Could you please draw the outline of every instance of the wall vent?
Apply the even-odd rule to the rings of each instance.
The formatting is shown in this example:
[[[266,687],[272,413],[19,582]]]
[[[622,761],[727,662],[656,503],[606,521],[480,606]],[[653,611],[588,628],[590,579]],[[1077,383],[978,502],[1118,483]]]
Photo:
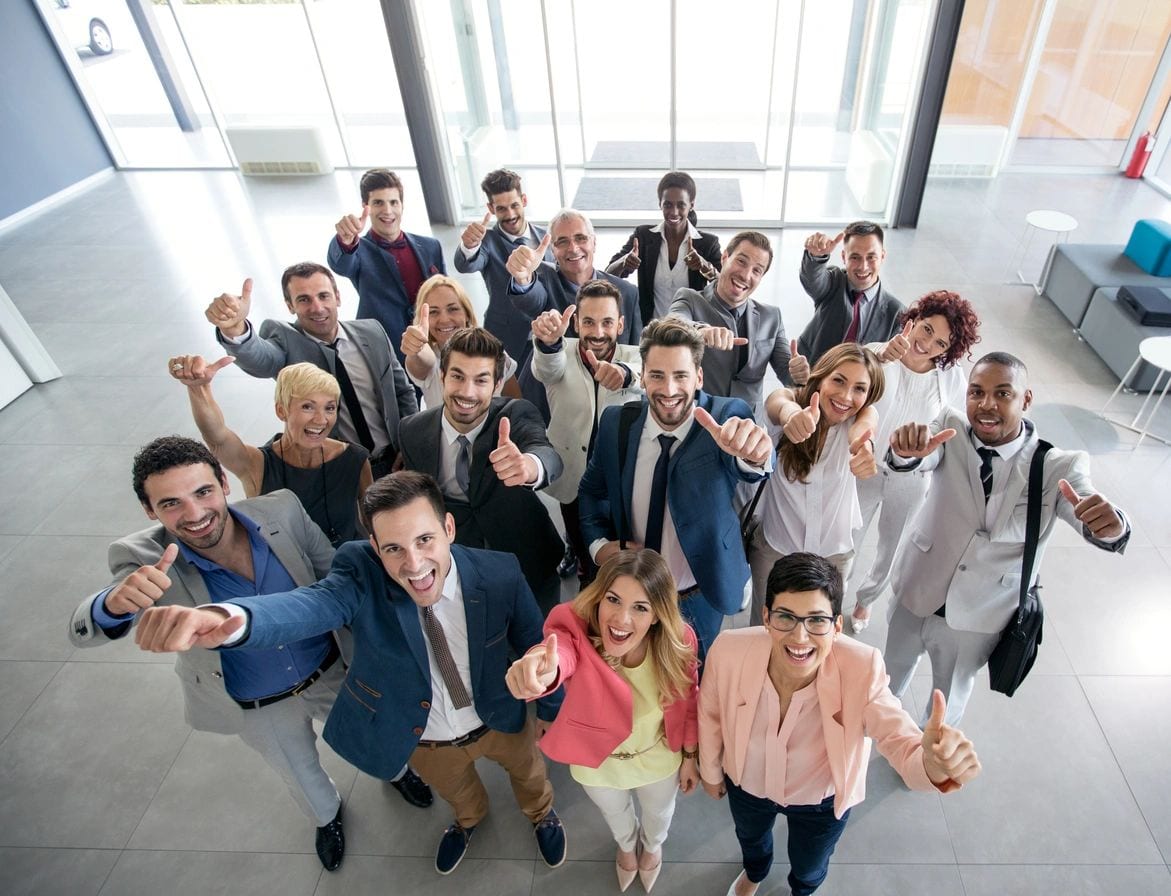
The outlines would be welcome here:
[[[321,129],[313,126],[295,127],[227,127],[226,133],[242,173],[251,176],[299,176],[328,174],[334,170]]]

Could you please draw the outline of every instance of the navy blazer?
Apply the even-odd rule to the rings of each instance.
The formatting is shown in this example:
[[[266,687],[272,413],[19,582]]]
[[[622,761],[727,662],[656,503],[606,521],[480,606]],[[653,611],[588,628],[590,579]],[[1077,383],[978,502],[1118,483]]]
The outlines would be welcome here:
[[[432,695],[429,662],[417,604],[388,576],[369,542],[347,542],[337,552],[329,575],[316,584],[281,594],[232,599],[249,613],[250,625],[246,639],[230,648],[273,647],[346,626],[353,630],[354,658],[324,728],[323,738],[339,755],[369,775],[386,780],[398,775],[425,731]],[[473,701],[477,714],[490,729],[507,733],[521,732],[526,720],[526,704],[512,697],[504,682],[512,658],[542,641],[542,616],[513,555],[452,546],[451,555],[460,577],[467,624]],[[538,718],[554,719],[563,694],[556,693],[538,703]]]
[[[708,432],[696,423],[670,458],[667,501],[679,540],[700,590],[711,605],[725,615],[738,613],[749,572],[741,538],[739,518],[733,506],[734,491],[740,481],[757,482],[767,474],[743,472],[735,458],[723,452]],[[619,539],[618,507],[626,521],[632,520],[632,498],[638,446],[648,413],[646,397],[641,399],[641,411],[630,429],[625,468],[619,471],[618,428],[621,407],[608,407],[601,418],[593,452],[578,490],[581,530],[587,546],[598,539]],[[732,417],[752,418],[751,408],[741,399],[716,397],[699,390],[696,403],[721,423]]]
[[[400,363],[406,363],[401,348],[402,335],[414,317],[414,298],[407,294],[406,287],[393,256],[365,234],[359,240],[358,247],[351,253],[344,252],[335,235],[330,241],[327,251],[327,261],[331,270],[350,279],[359,295],[357,318],[378,320],[384,327]],[[417,259],[424,280],[436,274],[447,274],[439,240],[429,237],[402,232]]]

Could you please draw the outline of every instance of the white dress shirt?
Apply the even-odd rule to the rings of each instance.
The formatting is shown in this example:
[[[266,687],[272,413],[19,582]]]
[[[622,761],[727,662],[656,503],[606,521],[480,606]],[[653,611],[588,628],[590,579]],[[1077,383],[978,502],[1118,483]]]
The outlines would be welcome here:
[[[675,266],[670,266],[668,241],[661,222],[650,232],[661,234],[661,246],[654,275],[653,287],[655,315],[657,319],[666,316],[677,291],[681,288],[689,287],[689,269],[684,260],[687,253],[686,242],[680,245]],[[694,241],[701,239],[701,233],[688,221],[688,236]]]
[[[445,413],[440,413],[442,437],[440,441],[439,483],[440,489],[445,497],[453,497],[467,501],[469,496],[459,487],[455,473],[455,465],[458,447],[457,440],[461,433],[457,431],[448,419]],[[533,483],[528,483],[528,487],[537,488],[544,482],[545,474],[543,464],[537,456],[527,452],[524,456],[531,458],[536,463],[537,477]],[[462,433],[467,439],[469,446],[474,446],[476,440],[487,422],[486,414],[476,426],[466,433]],[[471,472],[471,457],[469,457],[469,476]]]
[[[423,638],[427,651],[432,691],[431,704],[426,727],[420,739],[435,741],[447,741],[456,739],[483,726],[483,722],[475,710],[466,619],[461,581],[453,558],[449,574],[444,583],[440,600],[431,607],[444,632],[448,647],[466,691],[473,700],[472,705],[461,709],[455,708],[438,666],[429,640],[424,631]],[[422,608],[418,608],[421,628],[422,626]]]

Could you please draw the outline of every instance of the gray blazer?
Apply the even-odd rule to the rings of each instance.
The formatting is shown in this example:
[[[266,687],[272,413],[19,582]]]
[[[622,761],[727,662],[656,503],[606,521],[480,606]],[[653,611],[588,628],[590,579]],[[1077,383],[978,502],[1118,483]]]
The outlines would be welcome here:
[[[828,264],[828,258],[815,258],[806,251],[801,255],[800,280],[806,292],[814,300],[814,316],[798,339],[798,348],[812,366],[829,348],[841,343],[852,318],[852,306],[847,273],[841,268]],[[905,308],[895,297],[885,290],[880,280],[878,290],[857,339],[858,343],[886,342],[899,330],[898,320]]]
[[[531,321],[547,310],[563,311],[576,302],[576,292],[567,286],[555,265],[549,262],[542,262],[534,274],[530,289],[520,294],[510,277],[509,296],[516,309]],[[617,338],[620,344],[638,345],[643,327],[639,303],[639,293],[634,285],[623,279],[599,270],[594,270],[594,278],[608,281],[617,288],[621,296],[621,313],[625,320],[623,334]],[[567,335],[577,337],[575,328],[572,323]]]
[[[334,374],[336,354],[305,333],[295,324],[269,319],[262,323],[259,330],[243,343],[235,344],[224,340],[218,328],[215,335],[228,354],[237,359],[237,365],[248,374],[262,378],[275,378],[284,367],[306,361]],[[358,346],[378,387],[377,399],[385,426],[394,447],[398,446],[398,428],[400,420],[419,411],[415,392],[391,347],[382,324],[375,320],[364,319],[340,322],[341,328]],[[337,437],[336,426],[333,435]]]
[[[747,310],[748,357],[745,365],[738,373],[735,368],[739,350],[726,351],[705,347],[702,364],[704,391],[714,395],[741,398],[752,407],[754,417],[760,418],[763,405],[763,380],[767,367],[771,367],[783,383],[790,384],[789,372],[790,348],[779,308],[748,299]],[[711,281],[701,293],[687,287],[679,289],[670,307],[670,314],[705,325],[736,330],[734,317],[715,295],[716,281]]]
[[[931,425],[932,433],[953,427],[958,434],[912,470],[936,468],[926,500],[909,525],[893,564],[892,584],[895,597],[913,614],[926,619],[947,600],[947,622],[952,629],[992,634],[1002,630],[1018,605],[1027,512],[1027,472],[1038,441],[1034,425],[1026,419],[1027,439],[1013,461],[1000,510],[989,531],[984,529],[985,503],[979,475],[980,459],[968,436],[969,426],[965,415],[946,407]],[[1073,508],[1059,492],[1058,481],[1065,478],[1080,495],[1095,491],[1089,477],[1089,459],[1085,452],[1053,449],[1045,456],[1040,533],[1033,573],[1036,580],[1048,540],[1058,517],[1078,529],[1089,543],[1106,551],[1121,552],[1129,541],[1130,523],[1123,517],[1126,532],[1118,541],[1107,544],[1092,537],[1073,514]]]
[[[289,490],[280,490],[232,505],[262,527],[262,533],[270,547],[298,586],[309,585],[328,574],[334,551],[327,538],[305,512],[298,498]],[[219,652],[197,648],[177,655],[175,670],[180,679],[184,697],[186,722],[195,729],[231,735],[242,729],[243,711],[225,690]],[[100,646],[129,633],[131,624],[108,634],[93,622],[93,602],[141,566],[156,563],[173,539],[159,524],[112,542],[107,560],[113,577],[112,584],[83,600],[73,614],[69,626],[69,638],[77,648]],[[172,584],[157,604],[195,606],[212,602],[199,570],[179,557],[168,573]]]

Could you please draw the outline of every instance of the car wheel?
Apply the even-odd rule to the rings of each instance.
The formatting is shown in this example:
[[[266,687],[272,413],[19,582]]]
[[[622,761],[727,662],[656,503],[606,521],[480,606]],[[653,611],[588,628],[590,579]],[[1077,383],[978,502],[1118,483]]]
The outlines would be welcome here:
[[[112,53],[113,49],[112,39],[105,23],[99,19],[92,19],[89,26],[90,40],[90,49],[96,55],[106,55]]]

